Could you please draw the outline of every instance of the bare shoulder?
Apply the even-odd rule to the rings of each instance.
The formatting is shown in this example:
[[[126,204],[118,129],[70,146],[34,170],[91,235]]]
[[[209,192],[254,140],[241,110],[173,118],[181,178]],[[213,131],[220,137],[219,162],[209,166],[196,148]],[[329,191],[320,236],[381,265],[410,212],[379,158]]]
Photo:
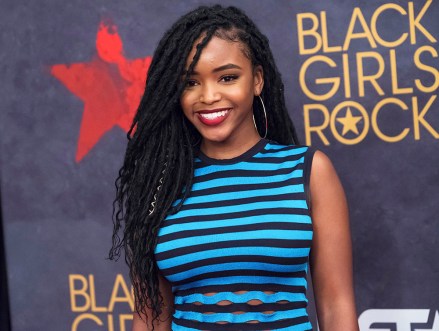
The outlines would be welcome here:
[[[326,154],[321,151],[317,150],[314,154],[311,168],[310,181],[310,191],[312,206],[312,216],[314,224],[322,223],[329,225],[334,222],[339,223],[345,223],[341,220],[346,219],[347,213],[347,203],[345,193],[337,172],[331,160]]]
[[[316,150],[313,157],[312,166],[311,176],[317,181],[324,180],[332,177],[337,176],[336,171],[330,158],[323,152],[319,150]]]

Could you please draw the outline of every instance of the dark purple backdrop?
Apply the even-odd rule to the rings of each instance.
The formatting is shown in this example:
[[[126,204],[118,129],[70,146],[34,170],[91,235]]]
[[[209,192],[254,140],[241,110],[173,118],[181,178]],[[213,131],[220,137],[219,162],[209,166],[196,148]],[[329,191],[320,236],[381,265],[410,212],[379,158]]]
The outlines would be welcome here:
[[[215,3],[211,1],[145,1],[111,2],[102,0],[65,2],[46,0],[34,2],[24,1],[4,1],[0,15],[0,71],[3,82],[0,91],[3,107],[1,111],[1,185],[12,330],[73,330],[76,322],[79,330],[128,330],[130,309],[124,285],[128,282],[124,262],[113,263],[106,260],[112,230],[111,209],[114,192],[114,179],[123,159],[127,118],[131,117],[133,96],[143,81],[142,71],[163,33],[179,16],[200,4]],[[439,242],[439,145],[439,108],[437,99],[438,69],[439,7],[437,1],[408,2],[404,1],[254,1],[221,1],[243,8],[267,36],[285,83],[285,94],[289,110],[303,143],[310,143],[330,156],[344,185],[349,202],[354,250],[355,287],[361,330],[412,330],[435,330],[439,330]],[[311,30],[314,16],[321,22],[321,11],[326,15],[329,46],[343,45],[353,13],[358,15],[352,32],[357,35],[363,31],[361,16],[369,27],[376,10],[387,8],[377,19],[377,32],[383,40],[394,41],[410,30],[410,6],[413,6],[415,43],[410,33],[402,44],[392,47],[378,44],[375,48],[366,37],[352,38],[348,50],[332,52],[317,50],[312,54],[300,54],[297,19],[300,13],[306,32]],[[368,125],[358,106],[363,107],[371,121],[373,108],[387,97],[394,103],[384,107],[376,119],[380,129],[386,136],[397,136],[405,127],[410,131],[398,142],[389,142],[375,133],[371,123],[363,141],[349,145]],[[316,94],[323,95],[330,90],[331,84],[315,84],[315,78],[342,77],[340,89],[327,100],[314,100],[306,94],[299,78],[304,63],[313,57],[316,61],[305,73],[306,85]],[[123,58],[107,58],[97,51],[96,40],[101,23],[108,28],[105,43],[116,49],[119,41],[106,39],[116,31],[123,44]],[[359,96],[357,58],[362,59],[364,75],[374,75],[383,65],[383,74],[376,80],[384,94],[380,95],[370,82],[365,83],[364,96]],[[326,146],[317,133],[311,133],[311,141],[306,140],[305,107],[311,108],[309,122],[312,127],[325,123],[325,107],[328,118],[333,115],[333,132],[329,121],[323,133],[330,144]],[[343,119],[348,118],[348,105],[354,118],[360,118],[343,136]],[[395,53],[398,90],[392,87],[392,69],[391,49]],[[348,76],[351,81],[351,97],[345,97],[343,81]],[[317,40],[309,33],[305,39],[305,47],[312,50]],[[351,70],[347,76],[343,74],[343,53]],[[415,84],[417,78],[432,91],[421,91]],[[419,114],[429,101],[433,102],[421,120]],[[419,112],[414,114],[413,97],[417,100]],[[335,63],[334,67],[324,63],[322,58]],[[99,100],[99,104],[89,104],[90,100]],[[418,65],[414,59],[420,51]]]

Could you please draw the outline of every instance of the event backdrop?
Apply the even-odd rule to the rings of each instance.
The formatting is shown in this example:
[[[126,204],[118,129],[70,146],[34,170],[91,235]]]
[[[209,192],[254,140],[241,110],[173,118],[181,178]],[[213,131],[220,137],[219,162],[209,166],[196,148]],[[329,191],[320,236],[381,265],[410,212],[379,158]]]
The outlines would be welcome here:
[[[146,73],[157,42],[172,22],[185,12],[209,1],[143,1],[74,0],[7,1],[2,1],[0,40],[1,101],[1,184],[10,304],[13,331],[105,330],[116,331],[129,330],[133,303],[123,258],[116,263],[106,260],[111,241],[112,225],[111,216],[115,177],[123,159],[127,131],[143,89]],[[439,102],[437,98],[439,81],[438,63],[439,1],[389,1],[305,0],[247,1],[221,1],[245,10],[267,36],[285,83],[285,94],[290,115],[298,130],[301,142],[324,151],[332,159],[347,193],[353,240],[355,288],[361,330],[439,330]]]

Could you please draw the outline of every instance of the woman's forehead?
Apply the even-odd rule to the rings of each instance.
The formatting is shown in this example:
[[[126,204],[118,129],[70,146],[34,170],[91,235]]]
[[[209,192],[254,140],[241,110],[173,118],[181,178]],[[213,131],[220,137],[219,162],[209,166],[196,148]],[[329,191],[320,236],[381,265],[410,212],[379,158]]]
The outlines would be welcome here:
[[[243,46],[242,42],[238,40],[234,41],[213,36],[201,51],[200,57],[195,67],[199,66],[199,64],[207,65],[212,64],[217,64],[221,62],[233,61],[243,63],[250,63],[250,59],[246,55],[244,52],[245,47]],[[202,41],[203,37],[201,37],[195,42],[191,51],[188,56],[186,63],[186,70],[192,62],[197,50],[196,46]]]

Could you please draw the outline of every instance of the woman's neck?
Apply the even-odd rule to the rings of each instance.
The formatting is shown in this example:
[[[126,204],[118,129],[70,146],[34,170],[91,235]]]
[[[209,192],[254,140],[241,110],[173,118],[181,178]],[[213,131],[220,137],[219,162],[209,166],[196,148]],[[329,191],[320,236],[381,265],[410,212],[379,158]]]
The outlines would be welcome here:
[[[218,142],[205,139],[203,139],[200,148],[203,153],[207,156],[211,158],[218,159],[228,159],[233,158],[242,154],[248,150],[256,144],[261,138],[256,130],[252,134],[242,137],[231,137],[225,141]]]

